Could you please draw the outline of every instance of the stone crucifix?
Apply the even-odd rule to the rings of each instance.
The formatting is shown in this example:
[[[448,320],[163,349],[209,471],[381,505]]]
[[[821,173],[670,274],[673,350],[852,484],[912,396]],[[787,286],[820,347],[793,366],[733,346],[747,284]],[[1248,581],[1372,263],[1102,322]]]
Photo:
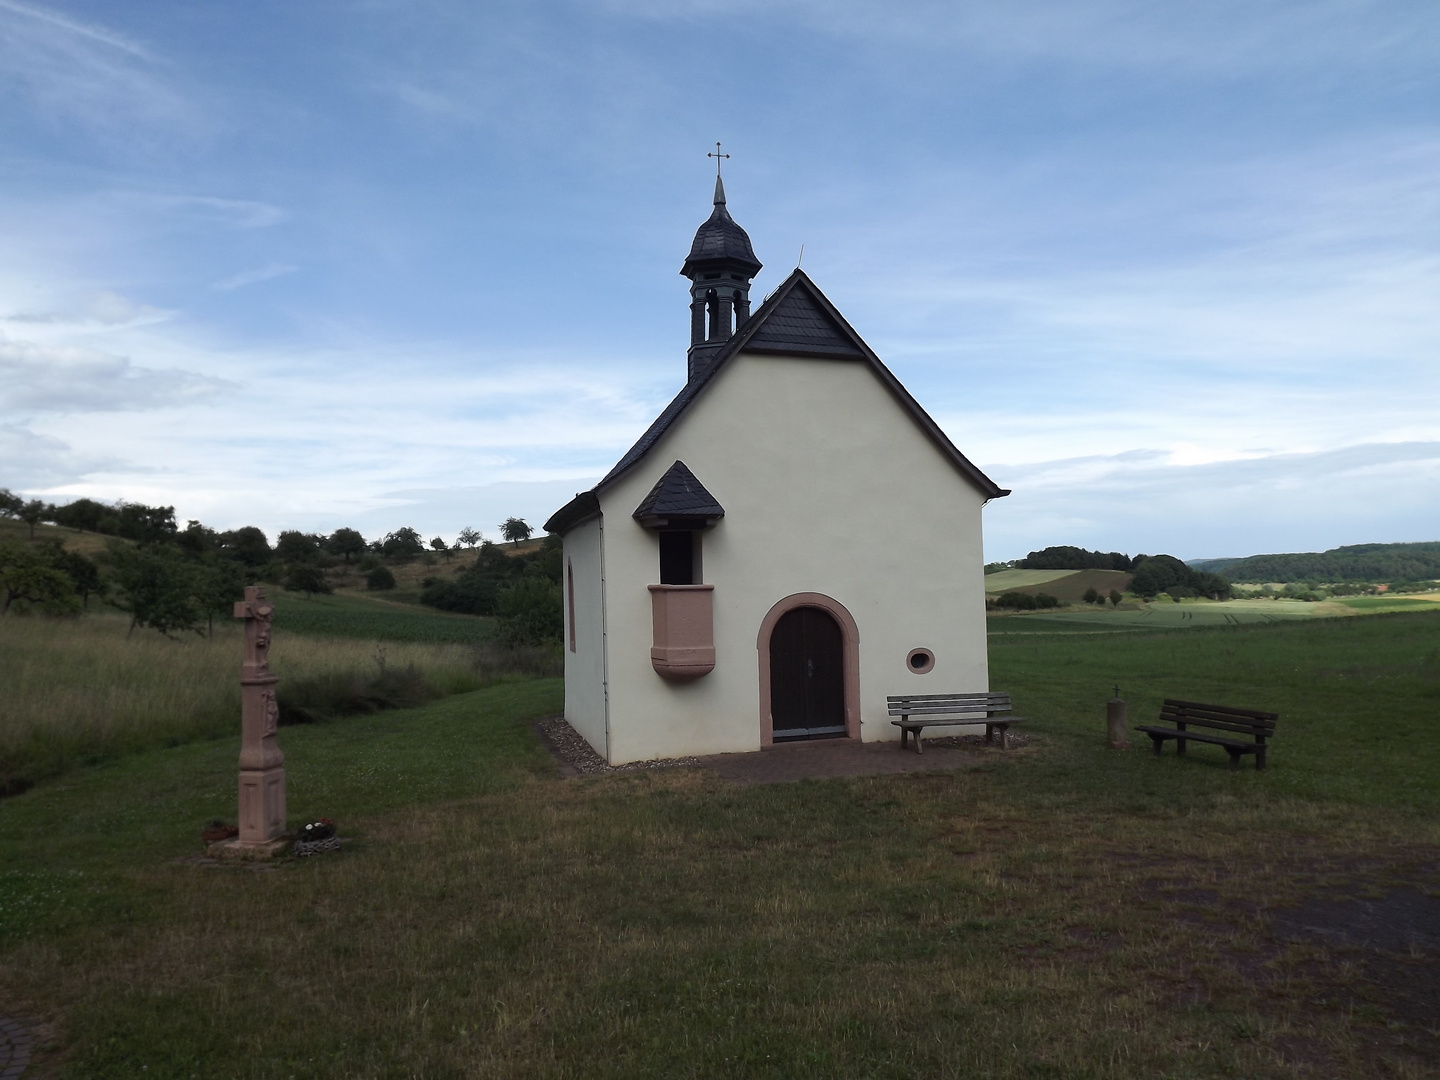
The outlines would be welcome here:
[[[263,588],[253,586],[245,588],[245,599],[234,604],[234,618],[245,620],[245,654],[241,676],[242,698],[242,743],[239,761],[239,847],[268,846],[282,840],[286,825],[286,794],[283,755],[277,743],[278,713],[276,686],[279,678],[269,670],[268,661],[274,605],[266,599]]]

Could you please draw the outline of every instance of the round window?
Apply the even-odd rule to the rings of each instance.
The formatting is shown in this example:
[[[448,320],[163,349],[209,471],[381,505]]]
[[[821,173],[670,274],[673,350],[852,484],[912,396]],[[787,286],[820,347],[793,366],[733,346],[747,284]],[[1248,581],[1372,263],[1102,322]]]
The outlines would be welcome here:
[[[931,650],[921,648],[912,650],[907,656],[907,666],[914,674],[924,674],[932,670],[934,666],[934,657]]]

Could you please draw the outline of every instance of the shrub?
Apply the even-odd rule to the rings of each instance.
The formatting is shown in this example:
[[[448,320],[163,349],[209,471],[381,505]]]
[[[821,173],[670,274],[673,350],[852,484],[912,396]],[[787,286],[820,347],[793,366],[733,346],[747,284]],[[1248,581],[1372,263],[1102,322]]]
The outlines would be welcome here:
[[[382,565],[374,568],[366,576],[367,590],[387,590],[396,588],[396,580],[390,569]]]
[[[1027,593],[1013,592],[1007,592],[1000,596],[994,604],[998,609],[1018,610],[1035,610],[1039,607],[1036,596]]]
[[[420,705],[442,695],[429,685],[419,670],[411,664],[401,668],[382,669],[373,675],[358,671],[339,671],[281,681],[276,692],[281,725],[323,722],[349,716]]]
[[[560,642],[563,634],[563,618],[560,586],[541,578],[527,578],[501,591],[496,608],[500,618],[498,633],[500,640],[512,646],[541,645]]]
[[[475,574],[466,574],[453,581],[433,579],[426,582],[420,596],[421,603],[446,611],[481,616],[496,615],[500,588],[495,579]]]
[[[328,594],[333,592],[333,588],[327,579],[323,570],[311,563],[302,563],[291,566],[283,587],[293,592],[304,592],[308,597],[318,593]]]
[[[1089,604],[1093,604],[1101,600],[1101,596],[1095,588],[1092,586],[1086,589],[1082,599]]]

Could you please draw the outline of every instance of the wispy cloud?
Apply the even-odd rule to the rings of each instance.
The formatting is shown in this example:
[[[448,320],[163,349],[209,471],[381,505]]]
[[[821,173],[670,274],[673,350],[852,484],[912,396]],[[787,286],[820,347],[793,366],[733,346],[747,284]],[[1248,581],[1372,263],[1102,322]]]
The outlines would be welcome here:
[[[703,23],[715,20],[793,23],[814,33],[929,50],[967,49],[1009,57],[1027,57],[1183,74],[1297,65],[1393,65],[1397,57],[1421,60],[1430,53],[1424,39],[1440,30],[1440,18],[1432,4],[1378,5],[1350,0],[1281,0],[1261,5],[1235,0],[1193,5],[1158,5],[1140,0],[1010,0],[1004,3],[955,3],[950,0],[896,0],[882,4],[867,0],[605,0],[608,10],[646,19]]]
[[[289,215],[284,209],[265,202],[203,195],[170,194],[150,192],[124,192],[114,196],[115,200],[134,208],[142,208],[176,220],[189,221],[204,225],[244,230],[267,228],[285,221]]]
[[[1015,493],[986,507],[986,557],[1003,559],[1023,556],[1035,537],[1049,537],[1046,543],[1071,543],[1098,549],[1173,553],[1185,558],[1246,554],[1278,550],[1313,550],[1347,543],[1433,539],[1436,505],[1440,503],[1440,441],[1357,444],[1313,453],[1250,453],[1228,460],[1187,463],[1181,454],[1151,450],[1053,460],[1021,465],[989,465],[986,472]],[[1176,520],[1185,522],[1183,534],[1172,526]],[[1351,512],[1336,514],[1335,507],[1349,508]]]
[[[250,285],[295,273],[299,268],[289,264],[271,263],[264,266],[235,274],[212,284],[211,289],[219,291],[232,291]]]
[[[25,91],[51,117],[84,123],[98,132],[120,120],[172,123],[191,117],[191,108],[157,71],[158,59],[147,47],[105,25],[81,21],[43,5],[0,0],[0,83]],[[120,136],[121,131],[111,130],[108,137]]]
[[[16,412],[82,413],[147,410],[194,403],[235,388],[234,383],[189,371],[153,369],[135,366],[126,358],[94,350],[0,339],[0,408]]]

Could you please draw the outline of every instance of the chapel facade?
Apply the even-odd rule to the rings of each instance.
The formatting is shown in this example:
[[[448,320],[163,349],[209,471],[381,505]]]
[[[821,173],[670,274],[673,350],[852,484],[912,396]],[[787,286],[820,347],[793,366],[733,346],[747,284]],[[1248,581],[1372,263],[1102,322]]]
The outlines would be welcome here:
[[[749,285],[762,266],[745,231],[732,219],[718,175],[712,213],[698,230],[680,273],[690,280],[690,341],[684,388],[605,477],[552,515],[545,528],[564,537],[565,717],[608,763],[756,750],[779,742],[825,738],[897,740],[886,706],[887,695],[988,690],[981,511],[987,501],[1007,494],[964,457],[805,273],[797,268],[752,314]]]

